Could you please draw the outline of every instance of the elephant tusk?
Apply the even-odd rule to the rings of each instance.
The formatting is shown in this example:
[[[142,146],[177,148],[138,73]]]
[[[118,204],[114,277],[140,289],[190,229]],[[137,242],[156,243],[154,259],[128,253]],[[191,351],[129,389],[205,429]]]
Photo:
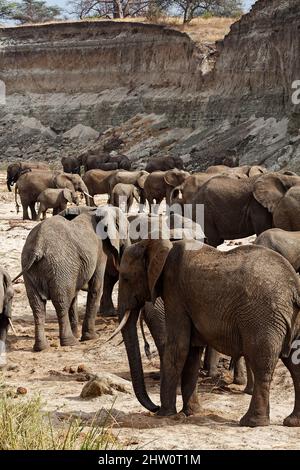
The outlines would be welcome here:
[[[110,341],[123,329],[127,322],[129,318],[130,312],[130,310],[127,310],[125,313],[125,314],[119,325],[112,335],[110,336],[106,342],[108,342]]]
[[[93,199],[93,196],[90,195],[84,191],[83,190],[83,194],[91,199]]]
[[[9,318],[8,317],[9,324],[15,336],[18,336],[16,331],[14,327],[11,319]]]

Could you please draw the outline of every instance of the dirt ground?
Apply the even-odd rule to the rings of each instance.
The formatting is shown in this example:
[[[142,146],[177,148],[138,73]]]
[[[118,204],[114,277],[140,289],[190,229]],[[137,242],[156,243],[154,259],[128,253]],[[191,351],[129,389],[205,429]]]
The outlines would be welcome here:
[[[300,430],[296,428],[287,428],[282,426],[283,419],[293,410],[293,392],[290,378],[282,364],[278,365],[272,387],[271,398],[271,426],[252,429],[239,427],[238,421],[246,411],[250,400],[249,396],[242,393],[242,386],[229,385],[231,374],[223,368],[223,378],[216,383],[203,376],[199,379],[198,389],[203,406],[202,414],[187,418],[180,415],[169,418],[161,418],[152,415],[141,406],[133,394],[118,392],[114,395],[103,395],[97,398],[85,400],[80,398],[80,393],[85,383],[83,374],[77,373],[77,366],[83,364],[96,374],[107,371],[130,381],[128,365],[124,345],[118,345],[120,338],[116,338],[110,343],[104,343],[116,326],[117,322],[114,318],[97,318],[98,340],[86,343],[80,343],[74,347],[59,347],[58,328],[52,303],[48,302],[46,331],[51,347],[48,351],[35,354],[32,350],[34,339],[33,318],[27,299],[23,280],[15,286],[13,315],[17,336],[10,332],[8,347],[8,365],[3,372],[4,382],[15,389],[20,386],[25,387],[28,391],[27,397],[40,394],[45,404],[45,408],[61,419],[65,419],[72,414],[79,415],[89,424],[96,412],[100,412],[97,419],[101,421],[109,414],[114,430],[124,448],[157,449],[300,449]],[[20,270],[20,254],[27,235],[35,223],[21,220],[21,214],[16,215],[12,193],[7,193],[3,171],[0,175],[0,252],[2,265],[14,277]],[[147,387],[154,402],[159,403],[158,363],[150,364],[143,353],[143,358]],[[80,313],[84,312],[86,295],[82,293],[79,299]],[[74,367],[74,373],[66,372],[65,367]],[[178,395],[178,410],[182,400]]]

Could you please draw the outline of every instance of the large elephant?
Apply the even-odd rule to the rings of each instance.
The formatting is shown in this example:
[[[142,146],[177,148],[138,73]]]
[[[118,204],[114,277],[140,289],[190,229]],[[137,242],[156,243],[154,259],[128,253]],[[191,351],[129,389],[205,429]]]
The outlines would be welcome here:
[[[131,171],[121,171],[121,170],[114,173],[109,179],[110,193],[112,192],[115,185],[119,183],[126,184],[132,184],[136,186],[139,191],[140,195],[140,200],[141,204],[145,204],[144,192],[144,188],[145,182],[149,174],[149,173],[143,170]]]
[[[187,177],[184,182],[180,185],[174,188],[171,192],[170,199],[172,204],[178,203],[183,205],[191,203],[196,193],[202,185],[217,175],[213,174],[201,173],[196,173]]]
[[[294,231],[294,232],[282,230],[283,229],[274,228],[268,230],[264,232],[255,240],[255,244],[271,249],[279,253],[288,260],[295,270],[296,272],[300,273],[300,231]]]
[[[8,273],[1,268],[0,269],[0,367],[5,364],[5,344],[10,321],[12,314],[12,303],[14,292],[12,285],[11,279]]]
[[[194,220],[196,216],[196,209],[200,207],[199,205],[204,205],[204,230],[208,244],[216,247],[224,242],[224,240],[228,240],[247,237],[253,234],[259,234],[272,227],[273,223],[272,214],[264,207],[260,204],[255,196],[255,184],[258,180],[259,176],[245,179],[234,179],[227,176],[217,176],[204,183],[196,193],[192,201]]]
[[[15,190],[19,192],[20,197],[23,210],[23,219],[29,219],[28,211],[28,207],[30,208],[32,219],[36,220],[37,216],[35,208],[35,204],[41,192],[49,188],[57,188],[62,189],[67,188],[73,193],[76,191],[83,193],[85,196],[87,206],[90,205],[90,200],[91,198],[88,193],[88,189],[79,175],[66,173],[42,172],[37,170],[33,171],[29,171],[26,173],[21,175],[18,179]]]
[[[122,245],[126,246],[126,241],[119,238],[118,226],[121,222],[127,224],[127,220],[119,209],[104,206],[96,210],[86,210],[78,215],[79,209],[75,208],[65,211],[65,217],[58,215],[46,220],[35,227],[28,236],[22,251],[22,271],[16,278],[23,276],[29,302],[33,313],[35,325],[35,338],[34,351],[40,351],[48,347],[44,329],[47,299],[52,301],[58,317],[60,344],[64,346],[70,346],[77,343],[78,321],[76,305],[78,291],[88,285],[88,293],[86,311],[82,327],[82,340],[88,340],[96,337],[95,328],[95,319],[100,300],[102,290],[107,254],[113,251],[118,259]]]
[[[9,191],[13,190],[11,188],[21,175],[31,170],[37,170],[50,171],[49,165],[47,163],[39,162],[19,162],[8,165],[7,170],[7,187]]]
[[[111,191],[111,187],[110,182],[112,177],[117,174],[118,170],[107,171],[97,169],[93,170],[90,170],[85,173],[83,177],[83,180],[87,187],[90,195],[94,196],[98,194],[106,194],[110,195]]]
[[[291,415],[284,420],[284,424],[290,426],[300,426],[300,368],[292,361],[293,343],[299,335],[300,286],[296,273],[288,262],[279,254],[258,246],[242,246],[228,252],[221,252],[209,246],[188,243],[184,241],[173,243],[166,240],[144,240],[126,249],[121,260],[118,302],[121,328],[128,357],[134,391],[141,404],[151,411],[164,416],[176,414],[176,386],[181,383],[184,413],[190,415],[200,410],[196,390],[199,362],[199,348],[208,343],[219,352],[231,356],[236,360],[244,355],[254,374],[254,390],[249,409],[239,423],[244,426],[261,426],[269,424],[269,391],[274,369],[280,357],[292,375],[295,391],[295,406]],[[145,386],[136,327],[139,311],[146,301],[153,301],[160,296],[165,304],[167,339],[164,349],[161,371],[161,408],[157,407],[148,396]]]
[[[63,170],[65,173],[78,174],[80,175],[80,163],[77,157],[75,156],[63,156],[61,159],[61,163],[63,167]]]
[[[174,188],[180,185],[190,176],[189,173],[182,170],[174,169],[167,171],[157,171],[150,174],[147,178],[144,185],[144,194],[149,204],[151,210],[154,200],[158,206],[164,198],[166,198],[166,202],[169,206],[171,199],[171,193]]]
[[[158,171],[167,171],[171,169],[177,168],[178,169],[183,170],[184,168],[183,160],[179,157],[174,157],[168,156],[170,157],[155,157],[149,160],[145,168],[145,170],[149,173],[155,172]]]

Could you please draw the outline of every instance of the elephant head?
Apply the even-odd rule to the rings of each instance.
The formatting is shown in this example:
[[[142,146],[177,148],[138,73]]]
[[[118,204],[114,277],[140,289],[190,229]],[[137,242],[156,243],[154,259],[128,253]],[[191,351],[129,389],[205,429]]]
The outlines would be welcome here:
[[[66,188],[70,190],[72,192],[77,191],[82,193],[85,195],[86,205],[89,206],[90,204],[90,200],[93,198],[88,194],[88,189],[80,176],[78,174],[60,173],[59,173],[54,176],[54,183],[57,188]]]
[[[18,179],[23,173],[31,171],[31,169],[29,168],[24,168],[21,163],[12,163],[14,164],[10,164],[7,168],[7,187],[10,192],[12,191],[11,187],[16,183]]]
[[[165,183],[169,186],[173,188],[174,188],[181,185],[190,175],[188,172],[182,170],[174,169],[173,169],[166,172],[164,178]]]
[[[147,171],[143,170],[141,170],[139,175],[137,179],[137,184],[140,189],[144,189],[145,182],[149,174]]]
[[[118,299],[120,324],[119,331],[122,327],[122,333],[128,357],[133,386],[137,398],[144,407],[153,412],[157,411],[158,407],[152,402],[147,393],[145,385],[141,357],[137,333],[137,322],[140,310],[144,305],[146,301],[150,301],[155,302],[156,297],[160,296],[161,288],[160,278],[167,258],[172,247],[172,243],[168,240],[154,240],[148,239],[135,244],[127,248],[123,255],[120,266],[119,294]]]
[[[5,352],[3,351],[7,335],[8,328],[11,317],[12,311],[12,301],[14,293],[11,280],[9,275],[5,271],[0,270],[0,366],[1,364],[1,353]]]
[[[285,230],[300,230],[300,213],[299,209],[300,197],[300,177],[291,175],[287,175],[279,173],[274,173],[262,176],[255,181],[254,186],[253,194],[256,200],[272,214],[274,227],[281,228]]]

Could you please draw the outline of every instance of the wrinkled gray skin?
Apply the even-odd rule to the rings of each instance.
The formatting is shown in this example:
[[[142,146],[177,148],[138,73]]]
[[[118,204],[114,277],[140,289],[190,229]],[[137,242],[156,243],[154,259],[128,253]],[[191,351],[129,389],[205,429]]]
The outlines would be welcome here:
[[[118,171],[109,178],[108,182],[109,182],[110,191],[110,195],[115,185],[119,183],[128,184],[134,184],[139,191],[141,204],[145,203],[144,193],[143,189],[144,189],[145,182],[149,174],[149,173],[143,170],[136,171]]]
[[[95,170],[90,170],[85,173],[83,177],[83,180],[87,187],[90,195],[94,196],[98,194],[106,194],[110,195],[111,190],[110,181],[112,177],[118,173],[118,170],[106,171],[98,169],[93,169]]]
[[[274,228],[264,232],[253,242],[257,245],[263,246],[270,249],[275,251],[280,254],[290,262],[296,272],[300,273],[300,231],[291,232],[280,229]]]
[[[229,167],[225,165],[218,165],[214,166],[207,167],[206,173],[211,174],[220,174],[224,175],[233,176],[239,179],[246,178],[254,176],[263,174],[267,172],[267,170],[265,167],[256,165],[257,166],[253,166],[245,165],[238,167]]]
[[[118,207],[128,213],[133,204],[134,198],[139,205],[140,201],[140,198],[138,190],[135,185],[129,184],[117,183],[114,187],[111,193],[110,202],[113,206]]]
[[[41,162],[18,162],[8,165],[7,170],[7,187],[10,192],[13,185],[16,183],[19,177],[23,173],[27,171],[28,170],[37,170],[50,171],[49,165],[47,163]]]
[[[15,190],[19,192],[20,197],[23,210],[23,219],[29,219],[28,208],[30,208],[32,219],[36,220],[37,216],[35,208],[35,205],[41,192],[49,188],[66,188],[73,192],[77,191],[85,194],[86,205],[90,205],[90,199],[87,195],[88,193],[88,189],[79,175],[75,174],[52,172],[43,172],[36,170],[34,171],[30,171],[20,176],[18,179]]]
[[[129,362],[134,390],[140,403],[151,411],[163,416],[176,414],[176,397],[177,385],[181,383],[184,413],[190,415],[200,410],[196,390],[199,362],[199,348],[210,343],[214,349],[237,360],[244,355],[254,374],[254,390],[249,409],[239,423],[244,426],[263,426],[269,424],[269,390],[275,367],[280,357],[291,373],[295,390],[295,405],[292,414],[283,421],[286,426],[300,426],[300,368],[292,362],[292,343],[298,337],[300,330],[299,312],[300,304],[300,287],[298,277],[289,263],[279,254],[258,246],[242,246],[228,252],[221,252],[204,244],[200,250],[198,244],[188,246],[186,242],[172,243],[166,240],[146,240],[135,244],[125,250],[120,265],[119,295],[118,300],[121,321],[126,311],[131,311],[128,320],[122,331]],[[164,349],[161,373],[161,408],[154,405],[146,392],[136,327],[139,311],[146,301],[154,301],[160,296],[164,300],[166,316],[167,342]]]
[[[47,189],[42,192],[38,197],[37,201],[39,204],[38,215],[37,217],[40,221],[41,215],[44,220],[46,217],[46,211],[51,208],[53,209],[53,215],[56,215],[67,208],[67,203],[74,203],[79,206],[79,199],[76,192],[72,192],[66,188],[64,189]]]
[[[78,331],[78,319],[76,305],[77,293],[88,284],[88,293],[86,311],[82,327],[82,340],[88,340],[96,337],[95,328],[95,318],[101,295],[107,254],[112,250],[118,259],[121,242],[117,237],[118,232],[113,231],[115,220],[115,216],[122,217],[121,212],[115,208],[104,206],[97,211],[87,210],[78,215],[78,208],[71,208],[65,212],[65,217],[72,220],[68,220],[60,215],[55,216],[42,222],[33,229],[28,236],[22,252],[22,270],[28,299],[33,313],[35,324],[35,338],[34,351],[41,351],[49,346],[44,331],[47,299],[52,301],[58,317],[60,342],[61,346],[70,346],[76,344]],[[107,239],[103,240],[95,233],[96,227],[107,234]]]
[[[7,338],[7,334],[9,326],[9,319],[12,315],[12,303],[14,292],[10,276],[6,271],[0,268],[0,343],[0,353],[3,352],[3,344],[5,344]]]
[[[63,167],[63,170],[65,173],[78,174],[80,175],[80,161],[74,156],[63,156],[61,159],[61,163]]]

